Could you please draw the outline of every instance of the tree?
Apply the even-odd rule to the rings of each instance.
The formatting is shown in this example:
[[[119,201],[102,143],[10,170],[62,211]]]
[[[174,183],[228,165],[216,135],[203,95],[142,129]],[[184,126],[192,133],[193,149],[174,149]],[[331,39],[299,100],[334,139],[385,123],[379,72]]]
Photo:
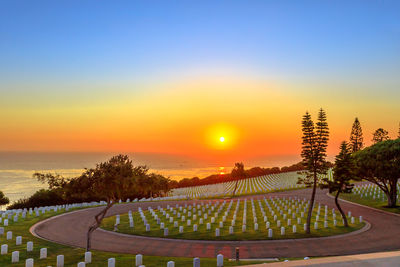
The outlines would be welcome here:
[[[400,137],[400,122],[399,124],[398,137],[399,139]]]
[[[1,190],[0,193],[0,206],[2,206],[8,204],[9,204],[9,198],[5,196],[3,192]]]
[[[356,117],[352,127],[350,138],[350,140],[351,152],[356,152],[362,149],[363,147],[363,135],[361,125],[357,117]]]
[[[244,169],[244,165],[241,161],[240,163],[235,163],[235,165],[231,172],[231,176],[236,180],[234,191],[233,190],[232,197],[236,196],[235,195],[235,194],[238,184],[239,180],[242,179],[246,178],[246,173]]]
[[[346,216],[338,202],[338,198],[340,193],[350,193],[355,185],[350,183],[351,179],[356,179],[355,172],[355,166],[354,161],[351,155],[351,150],[353,147],[349,146],[349,144],[343,141],[340,147],[340,153],[336,157],[335,161],[335,165],[333,169],[333,181],[331,181],[327,178],[324,178],[325,183],[321,188],[328,188],[330,193],[336,192],[335,197],[335,203],[343,219],[345,227],[348,227],[348,222]]]
[[[373,137],[372,142],[375,144],[379,142],[385,141],[390,139],[388,135],[388,131],[384,130],[383,128],[379,128],[373,133]]]
[[[107,212],[114,204],[118,200],[131,191],[134,187],[135,183],[134,184],[133,173],[134,169],[131,161],[127,155],[117,155],[105,162],[96,165],[95,169],[88,169],[83,173],[81,177],[77,178],[73,186],[76,193],[94,195],[106,200],[107,204],[99,213],[94,216],[94,222],[89,226],[87,234],[87,243],[86,250],[90,252],[91,246],[91,234],[99,227]]]
[[[397,182],[400,177],[400,139],[390,140],[379,142],[356,153],[354,155],[356,166],[356,172],[357,176],[377,185],[386,195],[388,200],[388,207],[395,207],[397,198]]]
[[[320,182],[318,178],[321,175],[326,175],[328,168],[328,164],[326,160],[326,150],[328,145],[329,135],[329,130],[325,111],[321,108],[318,115],[318,120],[315,127],[310,114],[308,112],[303,116],[302,125],[302,130],[303,134],[302,139],[302,150],[301,155],[303,159],[303,164],[306,170],[300,173],[304,175],[299,177],[298,182],[300,184],[304,184],[308,187],[313,187],[308,211],[306,233],[310,233],[311,218],[314,205],[316,190],[317,186]]]

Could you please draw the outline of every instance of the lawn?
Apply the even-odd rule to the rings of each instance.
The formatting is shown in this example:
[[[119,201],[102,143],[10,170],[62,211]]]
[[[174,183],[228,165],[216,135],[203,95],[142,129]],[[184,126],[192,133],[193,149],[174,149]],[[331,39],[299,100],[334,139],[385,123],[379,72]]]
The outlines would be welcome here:
[[[56,266],[56,257],[61,254],[64,255],[65,266],[77,266],[77,262],[84,261],[84,249],[61,245],[40,239],[33,236],[29,231],[30,227],[41,220],[61,213],[63,212],[49,212],[42,214],[38,217],[30,215],[23,221],[20,217],[18,222],[10,222],[10,225],[5,227],[5,232],[10,231],[14,232],[12,240],[6,240],[5,234],[0,237],[0,244],[8,244],[8,253],[5,255],[0,255],[0,266],[25,266],[25,260],[28,258],[34,258],[34,266]],[[116,258],[116,266],[133,266],[135,255],[111,253],[98,251],[92,251],[92,263],[86,266],[107,266],[107,259],[112,257]],[[168,261],[175,261],[176,266],[192,266],[193,258],[187,258],[163,257],[155,256],[145,255],[142,262],[148,267],[155,267],[166,266]],[[201,258],[201,266],[216,266],[216,259],[212,258]],[[20,251],[20,262],[11,264],[11,253],[14,251]],[[45,259],[39,259],[39,252],[40,248],[47,248],[48,257]],[[259,262],[249,262],[238,264],[225,259],[225,266],[230,266],[245,265],[251,263],[261,263]],[[33,241],[34,245],[34,249],[31,253],[26,251],[26,242]],[[15,240],[16,236],[22,236],[22,245],[16,245]]]
[[[314,210],[312,220],[312,233],[309,235],[304,232],[303,225],[306,220],[305,214],[301,220],[301,224],[297,224],[297,217],[300,217],[300,212],[296,214],[296,220],[289,215],[284,219],[278,208],[282,211],[289,206],[292,208],[300,208],[303,212],[305,205],[300,204],[296,207],[295,202],[282,203],[275,206],[271,203],[270,210],[264,205],[270,226],[273,231],[273,237],[268,237],[268,233],[258,201],[254,201],[255,213],[259,225],[258,230],[254,230],[254,225],[251,202],[247,201],[246,231],[242,233],[242,219],[244,215],[244,200],[241,201],[237,212],[237,218],[233,229],[234,233],[230,235],[229,230],[233,216],[237,201],[235,200],[229,212],[228,211],[228,203],[223,207],[215,219],[215,223],[211,223],[211,229],[206,229],[206,223],[210,221],[211,216],[215,216],[214,212],[221,208],[221,204],[217,205],[212,213],[200,225],[199,218],[194,219],[191,217],[191,225],[187,225],[187,221],[175,218],[179,225],[184,227],[184,232],[180,233],[178,228],[164,216],[161,210],[154,210],[155,213],[168,230],[168,238],[199,240],[255,240],[280,239],[314,237],[330,236],[347,233],[361,228],[365,225],[364,222],[360,223],[356,217],[355,223],[346,228],[342,224],[340,214],[335,210],[337,226],[333,226],[333,217],[330,209],[327,217],[328,227],[324,229],[324,208],[322,205],[318,223],[319,230],[313,229],[317,214],[317,206]],[[164,231],[157,223],[157,221],[147,209],[144,213],[150,226],[150,231],[147,231],[138,211],[132,213],[134,227],[130,228],[129,217],[128,213],[120,215],[120,223],[117,227],[117,232],[128,234],[155,237],[164,237]],[[104,219],[102,226],[103,229],[113,231],[116,220],[116,216],[112,216]],[[285,235],[281,235],[281,229],[277,225],[278,220],[282,221],[280,225],[285,227]],[[219,222],[223,220],[223,216],[225,212],[228,212],[222,228],[219,227]],[[173,216],[173,210],[177,214],[181,208],[172,208],[167,211]],[[215,228],[220,228],[220,236],[215,237]],[[297,225],[297,231],[293,234],[292,227],[293,223]],[[271,210],[278,216],[275,222]],[[291,226],[287,225],[287,218],[291,218]],[[193,224],[197,224],[198,228],[196,232],[193,229]],[[207,201],[201,201],[200,203],[210,203]],[[190,215],[181,211],[183,215]],[[206,214],[208,209],[204,209]]]
[[[366,196],[362,197],[358,194],[350,193],[347,194],[344,193],[340,194],[340,198],[346,200],[360,204],[378,209],[389,212],[396,213],[400,214],[400,205],[395,208],[388,208],[387,205],[387,201],[382,201],[382,199],[373,198],[369,196],[367,198]]]

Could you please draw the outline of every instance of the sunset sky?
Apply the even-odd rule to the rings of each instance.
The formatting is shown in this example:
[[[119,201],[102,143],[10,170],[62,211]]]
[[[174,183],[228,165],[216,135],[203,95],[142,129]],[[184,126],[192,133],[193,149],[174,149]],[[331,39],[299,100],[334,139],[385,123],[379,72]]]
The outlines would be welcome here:
[[[373,130],[384,127],[394,139],[397,135],[400,117],[400,1],[111,1],[106,3],[102,1],[2,1],[0,23],[0,151],[61,151],[142,152],[174,154],[210,159],[243,160],[254,157],[278,155],[298,155],[301,148],[301,117],[308,109],[315,118],[319,108],[323,107],[327,112],[331,135],[329,153],[331,157],[338,151],[339,143],[348,139],[354,118],[359,117],[364,133],[365,142],[369,146]]]

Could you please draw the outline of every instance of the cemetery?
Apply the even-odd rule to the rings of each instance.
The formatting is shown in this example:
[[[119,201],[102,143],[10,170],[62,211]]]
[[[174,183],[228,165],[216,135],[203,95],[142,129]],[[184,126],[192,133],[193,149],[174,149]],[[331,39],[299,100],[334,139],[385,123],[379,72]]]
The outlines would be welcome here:
[[[306,216],[309,202],[304,199],[290,198],[264,198],[255,199],[245,199],[217,201],[199,201],[191,205],[184,204],[172,206],[168,205],[164,208],[155,205],[144,210],[140,209],[136,212],[131,212],[106,218],[103,224],[103,228],[112,231],[137,235],[183,239],[202,240],[254,240],[300,238],[309,237],[305,233]],[[339,212],[326,206],[316,203],[312,218],[313,236],[327,236],[345,233],[362,228],[364,224],[361,215],[357,218],[353,217],[350,210],[348,213],[350,228],[343,227],[343,223]]]
[[[303,191],[308,192],[307,190],[281,192],[258,196],[248,196],[244,198],[222,199],[201,199],[189,201],[175,200],[171,201],[171,196],[157,199],[139,199],[120,201],[113,207],[121,212],[114,211],[103,221],[102,228],[112,235],[116,233],[128,234],[132,236],[156,237],[177,242],[181,240],[192,241],[208,240],[213,242],[238,241],[273,242],[288,239],[298,239],[308,244],[317,237],[339,236],[351,232],[364,229],[369,223],[359,211],[347,208],[352,204],[344,207],[351,227],[345,228],[340,214],[333,205],[326,205],[326,200],[333,201],[322,191],[318,191],[320,201],[315,202],[311,224],[312,235],[306,235],[304,230],[309,202],[307,198],[301,197]],[[82,210],[83,214],[86,208],[103,206],[104,202],[75,204],[6,211],[1,213],[0,220],[0,264],[18,266],[92,266],[148,266],[194,266],[200,261],[202,266],[235,266],[252,262],[236,262],[231,260],[234,256],[234,244],[231,250],[221,250],[215,254],[210,253],[195,255],[177,255],[167,255],[157,252],[153,254],[144,252],[124,254],[116,252],[104,252],[96,250],[87,253],[83,248],[73,248],[40,238],[43,232],[34,230],[35,236],[29,232],[29,228],[45,219],[68,212]],[[361,184],[354,189],[354,194],[377,199],[382,197],[373,185]],[[257,253],[268,254],[280,261],[288,260],[283,256],[277,256],[273,250],[265,249]],[[310,254],[292,255],[298,259],[309,258]],[[273,247],[274,243],[260,243],[260,247]],[[242,244],[242,257],[249,256]],[[57,221],[56,217],[48,222]]]
[[[400,209],[386,208],[387,202],[387,197],[377,185],[370,183],[365,183],[356,185],[353,189],[351,193],[341,195],[341,198],[354,202],[365,205],[391,212],[400,213]],[[400,194],[400,183],[397,183],[397,200],[399,200]]]
[[[288,190],[304,188],[304,186],[297,184],[299,174],[296,172],[287,172],[285,173],[273,174],[244,179],[239,180],[235,194],[236,195],[248,195]],[[230,182],[222,183],[190,187],[172,189],[170,193],[171,196],[183,196],[191,198],[221,197],[231,196],[235,187],[235,180]],[[332,171],[330,168],[326,176],[330,179],[332,178]]]
[[[156,256],[139,255],[131,255],[116,253],[103,252],[99,251],[87,252],[83,249],[58,244],[53,242],[47,241],[31,234],[30,230],[31,226],[40,221],[68,212],[102,205],[105,203],[97,202],[47,207],[41,207],[33,209],[15,210],[9,210],[0,213],[0,266],[23,266],[27,267],[40,266],[55,266],[59,267],[68,266],[105,266],[109,267],[118,266],[138,266],[145,262],[147,266],[176,266],[173,264],[193,264],[193,258],[160,257]],[[217,266],[218,258],[201,258],[202,263],[211,266]],[[233,266],[225,259],[220,258],[219,261],[222,259],[224,266]]]

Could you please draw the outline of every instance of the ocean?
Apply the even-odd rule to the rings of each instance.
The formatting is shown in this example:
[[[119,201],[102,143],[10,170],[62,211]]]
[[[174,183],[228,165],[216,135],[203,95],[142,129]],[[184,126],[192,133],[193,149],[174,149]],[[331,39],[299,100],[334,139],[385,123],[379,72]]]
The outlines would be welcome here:
[[[82,173],[83,169],[94,167],[96,163],[104,161],[117,153],[72,153],[17,152],[0,152],[0,188],[10,200],[12,202],[22,198],[28,197],[41,188],[47,188],[47,184],[43,184],[32,178],[33,172],[47,172],[56,173],[68,177],[75,177]],[[175,180],[197,176],[203,178],[209,175],[224,172],[229,172],[234,163],[223,166],[206,161],[183,156],[148,153],[128,153],[133,161],[134,165],[147,165],[152,172],[156,172]],[[276,157],[268,157],[253,159],[244,167],[260,166],[263,167],[282,166],[294,163],[300,159],[296,156],[280,156]]]

